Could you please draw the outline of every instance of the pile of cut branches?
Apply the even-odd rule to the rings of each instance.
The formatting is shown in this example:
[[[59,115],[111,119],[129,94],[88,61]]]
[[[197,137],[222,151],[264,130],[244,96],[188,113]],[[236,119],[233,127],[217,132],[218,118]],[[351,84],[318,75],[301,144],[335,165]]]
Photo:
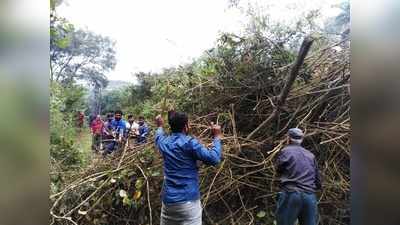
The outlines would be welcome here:
[[[252,69],[253,73],[242,77],[238,71],[244,68],[234,68],[227,63],[221,65],[218,76],[211,76],[207,82],[203,81],[189,89],[190,95],[199,97],[202,105],[197,114],[191,114],[191,134],[199,139],[205,144],[211,143],[209,121],[218,121],[223,126],[223,159],[220,165],[216,167],[200,165],[200,181],[204,224],[273,224],[274,217],[276,194],[279,190],[273,162],[274,157],[286,143],[285,136],[288,128],[298,127],[304,130],[306,134],[304,146],[316,155],[323,181],[323,190],[319,194],[319,224],[349,224],[350,212],[350,92],[349,85],[350,75],[349,48],[345,41],[310,52],[298,66],[298,61],[285,65],[267,64],[261,73],[256,72],[257,62]],[[51,209],[52,224],[159,224],[161,201],[160,196],[163,179],[162,170],[162,160],[150,138],[146,145],[128,145],[116,154],[107,158],[95,157],[91,165],[76,176],[60,191],[50,195],[53,205]],[[251,65],[258,56],[246,51],[245,64]],[[209,55],[212,60],[223,60],[213,55]],[[201,87],[201,93],[197,92]]]

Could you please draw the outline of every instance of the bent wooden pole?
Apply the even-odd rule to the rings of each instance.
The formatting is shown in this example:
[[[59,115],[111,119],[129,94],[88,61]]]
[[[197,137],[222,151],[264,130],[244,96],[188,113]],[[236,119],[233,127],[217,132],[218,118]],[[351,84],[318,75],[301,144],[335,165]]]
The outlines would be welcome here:
[[[281,92],[276,106],[273,111],[268,118],[264,121],[246,137],[246,139],[250,139],[257,133],[267,124],[275,118],[278,114],[280,109],[284,104],[291,88],[297,76],[301,66],[302,65],[307,54],[314,40],[310,37],[306,37],[303,41],[299,51],[299,53],[296,60],[291,69],[287,82],[286,82],[284,87]]]
[[[169,85],[170,87],[169,79],[167,79],[167,83],[166,90],[164,96],[163,102],[161,108],[161,115],[165,120],[167,117],[167,111],[168,113],[167,104],[167,99],[169,96]]]

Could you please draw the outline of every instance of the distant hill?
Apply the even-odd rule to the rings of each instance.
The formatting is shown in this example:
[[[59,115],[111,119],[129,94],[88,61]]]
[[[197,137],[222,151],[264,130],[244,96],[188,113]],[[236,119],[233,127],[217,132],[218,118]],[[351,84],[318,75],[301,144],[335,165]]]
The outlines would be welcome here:
[[[105,87],[105,91],[109,91],[122,88],[130,85],[131,83],[126,81],[116,80],[109,80],[109,82],[106,88]]]

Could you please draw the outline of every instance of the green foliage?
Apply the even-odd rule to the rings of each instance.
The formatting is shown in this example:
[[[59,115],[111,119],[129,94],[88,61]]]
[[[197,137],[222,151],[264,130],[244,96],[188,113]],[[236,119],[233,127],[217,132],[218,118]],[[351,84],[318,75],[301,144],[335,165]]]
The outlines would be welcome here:
[[[140,73],[138,75],[139,85],[132,85],[121,89],[117,89],[113,90],[103,93],[101,100],[101,104],[102,114],[118,109],[122,109],[126,114],[131,113],[137,116],[142,115],[149,117],[155,115],[153,92],[152,90],[154,87],[155,78],[152,74]]]
[[[266,216],[266,212],[264,211],[260,211],[257,213],[257,217],[260,218],[262,218]]]
[[[55,43],[59,48],[64,49],[68,47],[71,41],[71,37],[67,37],[69,36],[65,37],[64,37],[56,40]]]
[[[285,80],[285,70],[279,70],[295,60],[299,44],[306,34],[320,32],[314,21],[319,17],[319,11],[311,11],[294,24],[289,25],[282,23],[273,23],[268,20],[268,16],[256,15],[244,34],[240,35],[229,33],[222,33],[217,40],[215,46],[207,51],[200,57],[188,64],[166,69],[158,73],[137,73],[138,84],[127,87],[121,90],[116,90],[105,94],[102,100],[103,113],[120,108],[124,110],[125,114],[132,113],[136,116],[143,115],[150,119],[166,110],[173,109],[184,111],[190,114],[205,115],[211,112],[218,112],[220,121],[228,121],[223,114],[231,110],[230,104],[238,102],[236,96],[241,96],[240,104],[235,106],[236,113],[242,117],[239,126],[244,133],[250,128],[247,120],[254,120],[255,109],[264,105],[255,105],[261,99],[267,99],[272,96],[277,96],[281,91],[276,84]],[[296,82],[307,82],[310,78],[310,71],[302,70],[299,75],[300,80]]]
[[[56,7],[60,5],[61,3],[62,5],[63,0],[50,0],[50,10],[53,11],[57,8]]]
[[[65,88],[55,83],[51,84],[50,107],[50,156],[52,160],[57,163],[58,169],[63,170],[69,169],[72,167],[80,165],[83,159],[80,149],[76,147],[75,142],[77,138],[77,132],[75,128],[75,119],[77,110],[76,106],[82,106],[84,103],[84,99],[82,93],[83,92],[81,87],[73,87]]]
[[[68,87],[64,87],[63,89],[63,93],[64,101],[65,104],[63,108],[63,112],[76,114],[79,111],[83,111],[85,107],[85,99],[87,95],[87,90],[83,86],[77,85],[69,85]]]
[[[243,104],[252,104],[259,96],[257,86],[261,85],[268,86],[271,79],[282,79],[275,69],[293,62],[295,54],[290,47],[286,47],[278,43],[289,38],[295,40],[297,36],[283,35],[289,32],[290,28],[276,26],[274,30],[268,32],[275,35],[276,39],[263,37],[261,28],[242,36],[228,33],[221,34],[215,47],[206,52],[203,56],[188,64],[174,68],[166,69],[160,73],[137,73],[138,85],[133,85],[121,90],[116,90],[106,93],[102,99],[102,108],[104,113],[119,108],[123,109],[126,113],[141,114],[150,119],[162,112],[171,108],[192,113],[201,114],[213,111],[227,111],[229,106],[226,102],[219,102],[215,95],[236,95],[243,91],[248,92],[248,100],[244,100]],[[243,82],[249,89],[243,90]]]
[[[345,1],[334,7],[338,8],[342,11],[336,16],[328,19],[325,23],[325,32],[326,32],[332,35],[339,35],[343,38],[349,37],[348,36],[348,32],[345,31],[349,29],[350,29],[350,3],[349,1]]]
[[[50,80],[59,82],[64,85],[73,83],[77,80],[83,80],[97,88],[106,86],[108,82],[105,73],[110,71],[115,68],[116,63],[114,46],[115,42],[109,38],[99,35],[87,30],[75,29],[74,25],[64,18],[58,16],[56,12],[56,7],[62,3],[62,0],[50,0],[50,6],[51,10],[50,15],[50,69],[51,75]]]
[[[86,111],[87,107],[88,91],[84,86],[78,85],[76,81],[84,81],[95,87],[95,94],[102,87],[106,86],[108,81],[104,74],[115,67],[115,60],[114,41],[108,38],[87,31],[74,29],[76,27],[64,18],[58,16],[56,12],[57,7],[64,2],[61,0],[51,0],[50,3],[50,76],[50,141],[51,179],[51,189],[52,193],[58,192],[74,174],[77,171],[84,167],[88,157],[89,145],[91,139],[86,130],[78,130],[77,125],[77,111]],[[79,211],[82,215],[87,212],[83,211]]]
[[[72,33],[75,30],[74,25],[69,22],[64,18],[59,17],[55,15],[55,9],[53,9],[51,13],[50,24],[50,48],[54,50],[58,48],[59,50],[65,49],[69,46],[72,40]],[[54,2],[56,1],[51,1]]]
[[[101,100],[101,104],[102,114],[104,114],[111,111],[115,111],[117,109],[121,109],[122,107],[122,100],[124,96],[123,95],[123,90],[112,90],[112,91],[104,93]]]
[[[50,46],[50,51],[52,67],[52,71],[55,80],[64,84],[68,84],[76,80],[83,80],[96,87],[105,87],[107,84],[107,78],[105,77],[105,73],[111,71],[116,66],[115,52],[114,47],[116,43],[109,38],[101,36],[85,30],[76,30],[67,22],[60,22],[53,27],[50,33],[53,34],[58,34],[51,37]]]

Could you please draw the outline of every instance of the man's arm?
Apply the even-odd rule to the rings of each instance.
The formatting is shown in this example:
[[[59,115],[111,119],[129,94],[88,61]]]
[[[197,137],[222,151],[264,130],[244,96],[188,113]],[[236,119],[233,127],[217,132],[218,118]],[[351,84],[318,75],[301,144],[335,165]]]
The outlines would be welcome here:
[[[164,138],[165,136],[165,133],[162,127],[158,127],[155,134],[155,142],[158,147],[160,143]]]
[[[118,137],[120,142],[121,142],[123,137],[124,137],[124,133],[126,129],[126,125],[124,121],[121,120],[117,125],[117,128],[119,128],[118,133],[119,133]]]
[[[276,170],[279,176],[280,175],[284,172],[284,171],[287,164],[288,160],[287,156],[284,151],[286,149],[282,149],[279,153],[277,157],[276,156],[275,164]]]
[[[207,164],[215,166],[216,165],[221,161],[221,153],[222,149],[221,138],[222,137],[221,128],[219,125],[215,125],[211,122],[211,130],[214,137],[212,148],[208,149],[203,145],[199,143],[196,139],[192,139],[189,143],[191,144],[190,148],[193,152],[194,157],[197,159],[202,161]]]
[[[110,135],[110,130],[109,132],[108,124],[104,124],[103,128],[103,132],[107,135]]]
[[[149,128],[146,126],[144,126],[143,129],[143,133],[141,135],[142,138],[146,137],[149,131]]]
[[[213,141],[213,146],[209,149],[208,149],[197,140],[193,138],[190,142],[190,148],[195,159],[202,161],[207,164],[215,166],[216,165],[221,161],[221,154],[222,146],[221,141],[219,137],[215,137]]]
[[[163,124],[164,122],[161,116],[162,115],[158,115],[155,119],[156,126],[158,127],[155,134],[155,143],[158,148],[162,140],[166,137],[165,133],[163,129]]]
[[[322,190],[322,185],[320,172],[319,172],[317,160],[314,160],[315,168],[315,173],[316,179],[315,177],[315,182],[317,189]]]

